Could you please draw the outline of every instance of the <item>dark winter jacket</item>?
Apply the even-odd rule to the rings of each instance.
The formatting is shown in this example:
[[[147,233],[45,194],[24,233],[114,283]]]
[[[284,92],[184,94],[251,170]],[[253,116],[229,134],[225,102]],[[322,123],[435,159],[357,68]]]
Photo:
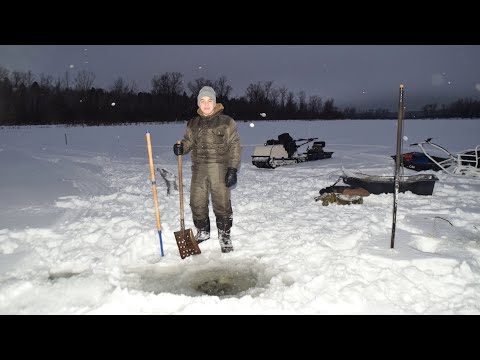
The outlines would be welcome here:
[[[221,103],[217,103],[212,114],[205,116],[200,109],[196,110],[199,115],[188,121],[186,131],[182,140],[184,154],[191,153],[192,164],[224,163],[229,167],[238,169],[240,165],[241,155],[241,148],[238,130],[234,119],[222,113],[224,108]]]

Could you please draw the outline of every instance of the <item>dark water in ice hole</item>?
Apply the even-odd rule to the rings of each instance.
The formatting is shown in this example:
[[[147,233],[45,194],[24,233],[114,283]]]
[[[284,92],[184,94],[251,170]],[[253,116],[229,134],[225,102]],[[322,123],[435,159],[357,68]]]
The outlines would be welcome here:
[[[264,279],[259,274],[264,272],[251,266],[244,265],[242,268],[237,265],[233,266],[228,265],[217,267],[201,267],[198,269],[180,267],[173,269],[162,269],[142,271],[135,271],[135,276],[126,282],[127,287],[157,294],[164,293],[183,294],[189,296],[203,296],[205,295],[223,297],[233,297],[247,295],[256,296],[264,290],[264,286],[268,283],[270,279]]]

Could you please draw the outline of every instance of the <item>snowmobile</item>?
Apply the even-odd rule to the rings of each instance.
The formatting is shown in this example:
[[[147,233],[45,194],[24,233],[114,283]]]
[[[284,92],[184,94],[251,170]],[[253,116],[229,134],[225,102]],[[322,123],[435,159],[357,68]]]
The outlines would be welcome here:
[[[478,145],[473,149],[464,150],[454,155],[443,147],[435,143],[431,142],[432,138],[429,138],[424,141],[417,143],[411,144],[411,146],[418,146],[423,152],[414,152],[402,154],[404,167],[409,168],[416,171],[429,170],[437,171],[442,170],[451,175],[464,175],[476,177],[480,177],[480,145]],[[428,145],[432,150],[436,149],[441,151],[443,156],[433,156],[426,148]],[[396,155],[391,157],[395,159]]]
[[[317,138],[300,139],[294,140],[289,133],[284,133],[278,136],[278,140],[274,139],[267,140],[263,146],[256,146],[252,158],[252,164],[259,168],[269,168],[273,169],[277,167],[292,164],[323,159],[332,157],[333,152],[328,152],[324,151],[325,141],[314,141],[319,139]],[[312,147],[307,147],[305,152],[299,153],[297,150],[301,147],[313,141]],[[297,142],[303,142],[298,145]]]

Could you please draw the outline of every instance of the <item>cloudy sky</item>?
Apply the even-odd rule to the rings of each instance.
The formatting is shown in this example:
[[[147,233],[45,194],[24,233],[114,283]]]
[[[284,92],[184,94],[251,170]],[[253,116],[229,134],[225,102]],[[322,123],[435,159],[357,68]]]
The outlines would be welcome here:
[[[480,45],[0,45],[0,64],[10,70],[31,71],[36,75],[43,73],[58,77],[63,76],[67,70],[73,73],[84,68],[96,75],[95,86],[108,89],[119,75],[129,82],[135,82],[139,91],[150,91],[153,76],[169,72],[183,73],[185,82],[201,77],[215,80],[225,74],[233,89],[233,96],[242,96],[249,84],[272,80],[277,87],[285,86],[292,92],[306,91],[307,96],[318,95],[324,99],[333,98],[338,106],[355,106],[359,108],[387,107],[396,110],[396,101],[399,84],[404,82],[409,105],[412,110],[427,103],[448,103],[462,97],[478,98],[480,94]]]

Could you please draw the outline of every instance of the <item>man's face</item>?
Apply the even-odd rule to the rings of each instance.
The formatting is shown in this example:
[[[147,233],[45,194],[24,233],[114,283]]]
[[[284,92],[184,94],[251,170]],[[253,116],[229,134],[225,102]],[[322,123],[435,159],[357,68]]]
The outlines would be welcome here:
[[[209,115],[213,112],[214,108],[214,103],[212,99],[207,96],[205,96],[200,99],[200,109],[204,115]]]

